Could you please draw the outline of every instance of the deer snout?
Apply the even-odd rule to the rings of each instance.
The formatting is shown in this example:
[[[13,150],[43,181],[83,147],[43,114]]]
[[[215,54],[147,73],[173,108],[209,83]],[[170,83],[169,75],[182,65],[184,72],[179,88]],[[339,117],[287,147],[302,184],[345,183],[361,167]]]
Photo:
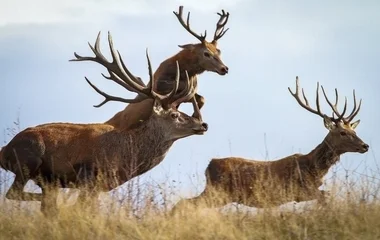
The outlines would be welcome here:
[[[201,123],[196,125],[198,126],[192,129],[193,133],[194,134],[199,135],[203,135],[208,129],[208,124],[204,122]]]
[[[368,151],[369,149],[369,145],[365,143],[363,143],[362,146],[362,152],[364,153]]]
[[[220,75],[224,75],[228,73],[229,70],[227,66],[222,66],[220,70],[219,69],[220,73],[219,71]]]
[[[208,130],[208,124],[204,122],[201,124],[201,125],[205,132],[206,131]]]

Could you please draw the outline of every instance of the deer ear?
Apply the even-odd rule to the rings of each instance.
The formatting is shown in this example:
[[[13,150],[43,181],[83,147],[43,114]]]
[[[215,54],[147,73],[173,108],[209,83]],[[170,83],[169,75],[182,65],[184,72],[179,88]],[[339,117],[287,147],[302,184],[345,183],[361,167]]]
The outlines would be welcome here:
[[[329,118],[330,117],[324,116],[324,126],[330,131],[334,129],[335,127],[336,129],[336,127],[335,123]]]
[[[153,105],[153,110],[156,114],[160,114],[163,109],[161,102],[159,100],[155,99]]]
[[[185,49],[191,50],[194,49],[194,44],[185,44],[183,45],[178,45],[180,48]]]
[[[350,126],[353,128],[351,129],[355,129],[357,127],[360,122],[360,120],[359,120],[355,121],[355,122],[350,124]]]

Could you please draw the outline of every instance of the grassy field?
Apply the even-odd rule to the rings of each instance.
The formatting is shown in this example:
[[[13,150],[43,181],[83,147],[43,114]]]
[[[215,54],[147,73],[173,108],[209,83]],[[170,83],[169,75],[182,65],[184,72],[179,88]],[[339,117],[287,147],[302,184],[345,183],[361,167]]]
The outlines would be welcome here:
[[[96,239],[232,239],[362,239],[380,239],[380,204],[375,201],[365,203],[347,198],[338,200],[331,199],[326,207],[321,207],[316,204],[309,204],[302,208],[295,211],[290,208],[286,210],[279,210],[279,208],[261,209],[254,213],[233,210],[223,211],[216,209],[192,208],[173,216],[166,211],[157,210],[153,207],[147,208],[137,217],[131,215],[127,208],[117,207],[107,211],[101,210],[92,202],[83,204],[78,207],[70,206],[61,206],[59,217],[50,219],[45,217],[38,211],[31,211],[26,208],[19,209],[13,205],[10,209],[4,202],[0,208],[0,239]]]
[[[322,207],[312,202],[294,205],[290,203],[286,207],[262,209],[249,209],[234,205],[220,209],[206,209],[201,206],[189,208],[173,216],[170,212],[170,205],[151,203],[149,196],[136,197],[136,190],[132,195],[144,202],[149,203],[137,210],[126,206],[134,205],[126,203],[120,204],[115,200],[100,201],[95,203],[93,199],[74,207],[60,198],[58,199],[60,211],[58,217],[46,218],[39,211],[40,204],[36,202],[29,203],[5,200],[3,195],[0,196],[0,240],[13,239],[60,239],[64,240],[71,239],[140,239],[144,240],[189,239],[262,239],[275,240],[298,239],[302,240],[321,239],[380,239],[380,204],[378,200],[380,191],[379,167],[375,176],[366,176],[352,179],[347,172],[345,179],[337,180],[336,176],[329,180],[332,185],[333,193],[326,206]],[[0,176],[0,193],[5,194],[8,184],[4,184],[12,178],[3,172]]]

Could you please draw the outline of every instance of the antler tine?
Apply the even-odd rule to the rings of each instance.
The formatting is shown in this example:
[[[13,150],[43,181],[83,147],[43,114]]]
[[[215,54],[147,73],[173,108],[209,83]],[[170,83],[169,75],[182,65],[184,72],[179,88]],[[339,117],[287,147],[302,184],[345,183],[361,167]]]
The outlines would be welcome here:
[[[101,52],[100,47],[100,33],[99,31],[94,47],[89,43],[91,49],[95,55],[95,57],[83,57],[74,52],[76,59],[70,60],[71,61],[93,61],[105,66],[111,76],[105,76],[103,73],[102,76],[106,78],[113,81],[122,86],[129,91],[134,92],[141,96],[145,96],[143,98],[127,99],[109,95],[100,90],[94,85],[86,78],[86,80],[94,90],[106,98],[102,103],[101,103],[94,107],[99,107],[110,101],[117,101],[127,103],[136,103],[141,101],[147,98],[157,98],[161,100],[171,96],[176,92],[178,87],[176,87],[173,91],[166,95],[161,95],[157,93],[152,90],[152,85],[146,86],[140,78],[136,77],[129,71],[124,62],[119,51],[115,50],[110,32],[108,32],[108,42],[112,58],[112,62],[108,61]],[[154,84],[153,72],[149,56],[147,51],[148,68],[150,77],[150,82]],[[178,74],[177,79],[179,79],[179,69],[177,73]]]
[[[355,90],[354,88],[353,93],[354,104],[352,112],[345,118],[344,119],[345,122],[349,122],[354,118],[351,118],[354,113],[356,112],[357,104]]]
[[[184,21],[182,16],[183,12],[183,6],[180,6],[178,12],[173,11],[173,12],[176,16],[181,25],[191,34],[195,37],[202,42],[206,41],[207,31],[205,31],[204,35],[199,35],[193,31],[191,30],[190,25],[190,12],[188,12],[186,24]]]
[[[358,108],[356,108],[357,106],[355,90],[353,90],[354,106],[353,110],[352,111],[348,117],[344,118],[344,121],[347,123],[351,122],[358,113],[359,112],[361,107],[362,99],[360,99],[359,103]]]
[[[192,95],[194,95],[195,91],[194,87],[194,83],[192,80],[191,82],[187,71],[185,71],[186,77],[186,85],[185,89],[181,91],[178,95],[179,97],[174,101],[173,101],[171,105],[173,106],[177,106],[178,105],[182,102],[193,97]]]
[[[352,111],[346,119],[348,119],[355,113],[357,106],[356,97],[355,93],[355,89],[353,89],[353,97],[354,103],[353,110]]]
[[[179,64],[177,60],[176,62],[177,66],[175,82],[175,86],[172,91],[167,94],[163,95],[160,94],[155,91],[154,86],[156,86],[156,81],[154,78],[150,60],[149,56],[148,51],[146,51],[146,55],[148,63],[149,72],[150,80],[150,84],[148,84],[148,86],[150,85],[149,90],[152,96],[157,99],[163,102],[166,100],[170,100],[170,98],[176,94],[176,92],[178,89],[180,75]]]
[[[93,105],[93,106],[98,108],[102,106],[108,102],[111,101],[115,101],[127,103],[136,103],[141,101],[137,99],[127,99],[110,95],[102,91],[98,88],[86,77],[85,78],[85,79],[87,82],[96,92],[105,97],[105,100],[101,102],[101,103],[97,105]]]
[[[343,117],[347,109],[347,97],[345,97],[345,101],[344,108],[342,114],[340,114],[337,108],[338,100],[338,92],[336,88],[335,91],[336,99],[335,104],[333,104],[330,102],[324,89],[323,86],[321,86],[324,96],[327,102],[332,109],[335,114],[336,114],[338,118],[337,119],[333,118],[333,120],[337,122],[343,119]]]
[[[112,66],[116,63],[115,67],[116,71],[111,71],[117,74],[118,76],[120,72],[120,79],[124,81],[129,86],[134,89],[134,93],[135,92],[142,95],[149,96],[149,92],[144,83],[139,79],[134,76],[129,70],[124,63],[124,62],[119,51],[115,50],[113,43],[112,36],[109,31],[108,34],[108,41],[111,54],[113,60],[111,64]],[[111,74],[109,75],[113,76],[116,74]]]
[[[177,60],[176,63],[176,73],[175,82],[175,86],[172,92],[171,93],[170,95],[169,93],[168,99],[171,99],[177,92],[179,86],[180,72],[179,62]],[[186,73],[187,75],[187,72]]]
[[[212,42],[214,43],[218,41],[219,39],[223,37],[225,33],[230,29],[228,27],[225,31],[224,28],[228,21],[229,17],[229,12],[226,13],[223,9],[222,12],[223,13],[217,13],[220,17],[220,18],[216,25],[216,29],[214,34],[214,38]]]
[[[305,103],[300,99],[299,88],[299,79],[297,75],[296,80],[296,91],[294,94],[291,90],[289,86],[288,89],[291,94],[301,106],[302,107],[310,112],[320,116],[323,117],[325,116],[323,115],[325,114],[321,113],[319,103],[319,93],[318,95],[319,83],[317,86],[317,95],[316,99],[317,107],[318,110],[317,111],[311,108],[302,88],[303,98],[304,96]]]
[[[351,116],[351,115],[344,121],[348,122],[351,122],[353,120],[360,110],[362,101],[362,99],[360,99],[358,107],[354,114]]]
[[[72,59],[69,61],[91,61],[96,62],[104,66],[109,72],[110,76],[105,76],[103,73],[102,76],[109,80],[111,80],[115,82],[129,91],[135,92],[139,94],[147,96],[146,92],[143,91],[143,87],[145,87],[145,85],[141,80],[132,75],[126,67],[121,57],[119,52],[115,51],[113,44],[112,37],[109,31],[108,34],[108,38],[109,46],[112,58],[112,62],[109,62],[104,56],[101,51],[100,46],[100,37],[101,33],[99,30],[94,46],[89,43],[88,44],[90,48],[95,55],[95,57],[84,57],[74,52],[76,59]]]
[[[317,111],[322,115],[320,107],[319,96],[319,82],[317,82],[316,97],[316,103]]]

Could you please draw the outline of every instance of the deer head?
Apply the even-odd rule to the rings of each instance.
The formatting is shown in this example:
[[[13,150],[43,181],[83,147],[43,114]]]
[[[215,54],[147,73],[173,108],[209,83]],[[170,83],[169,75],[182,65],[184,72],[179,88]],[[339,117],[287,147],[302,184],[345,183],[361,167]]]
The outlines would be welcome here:
[[[125,65],[120,53],[114,49],[111,35],[108,31],[108,40],[112,58],[110,63],[101,52],[100,47],[100,33],[99,31],[94,47],[89,43],[91,49],[96,57],[83,57],[74,52],[76,58],[69,61],[93,61],[102,65],[108,70],[109,76],[102,74],[103,77],[116,83],[128,90],[144,97],[142,98],[127,99],[110,95],[102,91],[98,88],[86,77],[85,78],[88,83],[94,90],[105,98],[103,102],[93,107],[100,107],[108,102],[113,101],[128,103],[136,103],[148,98],[154,99],[152,115],[148,121],[155,122],[158,127],[166,127],[171,139],[174,140],[192,135],[200,135],[207,131],[208,127],[207,123],[201,122],[201,115],[197,118],[191,117],[184,113],[176,110],[176,106],[184,100],[194,96],[195,92],[195,88],[187,75],[187,83],[185,89],[178,93],[179,78],[180,70],[177,61],[177,69],[174,87],[172,91],[164,95],[159,94],[153,88],[155,81],[148,52],[146,54],[150,79],[150,83],[146,85],[140,78],[134,76]]]
[[[369,145],[363,142],[356,134],[355,129],[361,121],[359,120],[351,122],[358,113],[360,109],[362,100],[361,99],[357,108],[355,90],[353,90],[354,105],[353,109],[350,114],[346,117],[344,117],[347,109],[347,98],[345,98],[345,102],[342,114],[338,110],[338,92],[335,88],[335,93],[336,97],[334,105],[331,103],[328,98],[322,85],[321,87],[326,101],[333,111],[332,118],[321,112],[319,101],[319,82],[317,83],[316,98],[316,103],[317,111],[311,108],[307,99],[304,92],[303,88],[301,89],[303,98],[304,100],[301,99],[299,91],[299,80],[296,76],[296,92],[294,93],[288,88],[292,95],[302,107],[310,112],[315,114],[323,118],[324,125],[329,131],[328,135],[326,136],[325,140],[329,145],[333,149],[339,154],[342,154],[348,152],[353,152],[364,153],[368,151]]]
[[[210,42],[206,41],[207,31],[205,31],[204,35],[199,35],[193,31],[190,27],[190,12],[188,12],[186,24],[182,16],[183,12],[183,6],[180,6],[178,12],[173,11],[173,12],[182,26],[192,35],[198,39],[201,42],[197,44],[192,44],[178,45],[186,51],[191,52],[196,59],[195,60],[204,70],[218,73],[220,75],[224,75],[228,73],[228,68],[223,62],[220,57],[221,53],[220,49],[217,48],[217,42],[228,31],[228,27],[225,31],[224,27],[227,22],[229,17],[229,13],[222,10],[222,13],[217,13],[220,17],[219,21],[217,22],[213,40]]]

